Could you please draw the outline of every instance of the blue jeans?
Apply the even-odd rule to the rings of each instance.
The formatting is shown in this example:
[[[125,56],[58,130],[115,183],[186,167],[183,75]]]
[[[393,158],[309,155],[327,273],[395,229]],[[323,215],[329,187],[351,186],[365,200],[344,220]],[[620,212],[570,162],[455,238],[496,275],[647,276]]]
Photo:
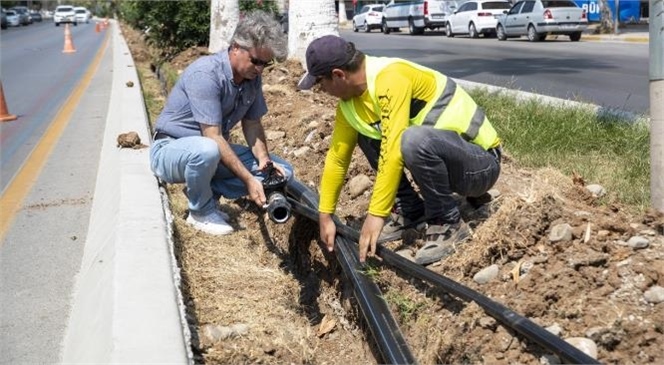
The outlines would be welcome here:
[[[236,199],[248,194],[245,184],[220,162],[221,155],[216,142],[209,138],[200,136],[194,136],[176,139],[166,138],[153,141],[150,151],[151,170],[157,177],[168,183],[186,183],[190,212],[203,214],[215,208],[215,202],[221,196],[231,199]],[[258,170],[258,162],[249,147],[235,144],[231,144],[231,148],[246,168],[261,182],[264,177],[263,171]],[[290,180],[293,175],[292,166],[285,160],[270,154],[271,161],[282,166],[286,172],[286,178]]]
[[[435,129],[430,127],[416,126],[411,126],[403,132],[401,143],[401,150],[405,165],[409,170],[417,184],[424,199],[427,221],[433,221],[455,223],[460,219],[458,204],[453,197],[453,193],[468,197],[477,197],[488,191],[496,182],[500,173],[500,159],[498,151],[486,151],[481,147],[465,140],[457,132]]]

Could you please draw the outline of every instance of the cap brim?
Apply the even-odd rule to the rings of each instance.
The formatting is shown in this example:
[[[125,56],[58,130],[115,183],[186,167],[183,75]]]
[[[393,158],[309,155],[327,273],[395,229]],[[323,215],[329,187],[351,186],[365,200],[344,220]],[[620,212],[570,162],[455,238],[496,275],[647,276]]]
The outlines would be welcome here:
[[[311,75],[307,72],[300,80],[297,85],[298,89],[303,90],[308,90],[312,88],[316,83],[316,77]]]

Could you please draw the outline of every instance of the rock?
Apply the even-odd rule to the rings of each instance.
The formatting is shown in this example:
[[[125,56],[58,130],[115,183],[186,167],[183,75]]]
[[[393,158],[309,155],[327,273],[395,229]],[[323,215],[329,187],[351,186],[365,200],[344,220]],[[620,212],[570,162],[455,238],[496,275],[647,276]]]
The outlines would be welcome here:
[[[633,248],[634,249],[638,249],[645,248],[649,246],[649,242],[646,238],[638,236],[633,236],[626,242],[622,240],[620,240],[616,241],[616,244]]]
[[[300,157],[305,155],[306,154],[310,151],[310,147],[307,146],[304,146],[292,152],[295,157]]]
[[[560,336],[562,332],[562,328],[561,327],[558,323],[555,323],[550,326],[545,328],[547,331],[555,335],[556,336]]]
[[[589,356],[595,359],[597,358],[597,346],[594,341],[590,339],[581,337],[571,337],[564,340]]]
[[[566,241],[572,241],[572,228],[569,224],[563,223],[565,224],[559,224],[554,226],[551,230],[549,234],[549,241],[553,243],[557,242]]]
[[[499,271],[499,266],[496,264],[494,264],[481,270],[473,276],[473,280],[479,284],[483,284],[487,283],[492,280],[498,275]]]
[[[241,336],[247,334],[249,331],[249,326],[245,324],[241,323],[231,326],[232,334],[234,336]]]
[[[478,325],[483,328],[486,329],[493,331],[495,330],[497,325],[497,321],[493,318],[488,316],[484,316],[478,320]]]
[[[314,138],[317,132],[318,131],[313,130],[305,137],[304,142],[305,143],[310,143]]]
[[[412,262],[415,262],[415,259],[413,253],[410,249],[402,249],[395,252],[395,253],[407,259]]]
[[[606,190],[601,185],[597,184],[590,184],[592,185],[587,185],[586,188],[594,197],[601,197],[605,195],[606,194]]]
[[[314,129],[318,127],[319,125],[320,124],[316,121],[311,121],[307,126],[307,128],[312,129]]]
[[[539,360],[541,365],[556,365],[561,364],[560,358],[557,356],[553,354],[546,354],[548,355],[543,355]]]
[[[265,132],[266,139],[269,141],[272,141],[284,138],[286,134],[284,131],[279,131],[269,130]]]
[[[352,178],[349,184],[349,190],[351,198],[356,198],[362,194],[371,187],[372,187],[373,183],[369,177],[363,174],[361,174]]]
[[[656,304],[659,303],[664,302],[664,287],[663,287],[656,285],[647,290],[644,294],[644,298],[650,303]]]

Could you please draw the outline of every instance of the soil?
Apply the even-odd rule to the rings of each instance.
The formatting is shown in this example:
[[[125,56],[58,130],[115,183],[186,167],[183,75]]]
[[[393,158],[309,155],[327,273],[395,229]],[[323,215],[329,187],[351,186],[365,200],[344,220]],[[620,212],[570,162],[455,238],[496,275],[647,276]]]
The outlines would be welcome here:
[[[657,212],[635,213],[617,204],[605,206],[585,188],[582,176],[565,176],[553,169],[531,170],[523,168],[511,158],[506,145],[501,176],[495,187],[499,195],[491,202],[476,210],[464,203],[463,216],[473,229],[473,238],[450,257],[427,268],[459,282],[499,302],[563,338],[582,337],[595,341],[599,362],[625,364],[664,363],[664,303],[648,303],[643,293],[664,283],[664,217]],[[244,199],[220,202],[237,231],[228,236],[214,237],[192,230],[185,223],[187,205],[180,185],[169,186],[177,252],[196,362],[210,364],[245,363],[291,364],[296,363],[335,364],[383,363],[352,295],[352,290],[332,255],[321,252],[316,223],[295,215],[286,224],[274,224],[252,203]],[[539,364],[557,362],[552,354],[493,320],[477,304],[464,302],[374,260],[372,276],[381,289],[414,355],[422,364],[443,363]],[[299,92],[294,85],[304,71],[298,62],[288,61],[264,70],[263,81],[269,112],[263,119],[272,152],[292,162],[298,179],[316,191],[332,129],[336,99],[320,92]],[[123,28],[141,75],[143,89],[159,88],[151,61],[153,52],[144,45],[138,32]],[[336,215],[355,225],[362,222],[372,189],[354,198],[345,184]],[[373,179],[374,174],[357,148],[347,179],[363,174]],[[206,52],[201,47],[184,51],[169,63],[179,70]],[[412,255],[422,243],[414,234],[388,246]],[[472,280],[475,273],[493,264],[500,271],[494,279],[482,285]],[[555,226],[569,224],[572,233],[569,239],[556,242],[550,238]],[[648,247],[636,249],[624,244],[635,235],[645,238]],[[233,133],[234,142],[242,142],[240,128]]]

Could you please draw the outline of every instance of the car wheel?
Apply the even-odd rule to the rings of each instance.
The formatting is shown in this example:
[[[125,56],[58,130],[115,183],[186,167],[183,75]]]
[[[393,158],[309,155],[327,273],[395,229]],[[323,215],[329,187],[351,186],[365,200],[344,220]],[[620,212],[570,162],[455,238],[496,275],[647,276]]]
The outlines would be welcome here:
[[[507,40],[507,37],[504,29],[502,25],[499,24],[497,27],[496,34],[499,41],[503,41]]]
[[[446,25],[446,36],[449,37],[454,37],[454,35],[452,31],[452,28],[449,22]]]
[[[371,30],[367,22],[365,20],[364,25],[364,31],[367,33],[369,33]]]
[[[539,34],[536,31],[535,27],[532,25],[531,24],[528,28],[527,35],[528,40],[531,42],[537,42],[541,40],[541,38]]]
[[[385,19],[383,19],[382,24],[382,32],[385,34],[390,34],[391,29],[387,26],[387,23]]]
[[[470,23],[469,26],[469,36],[472,38],[477,38],[479,37],[479,33],[478,33],[474,24],[475,23]]]
[[[582,33],[580,32],[576,32],[571,34],[570,33],[569,37],[572,42],[576,42],[580,40],[581,38]]]
[[[354,20],[352,26],[354,32],[358,32],[358,29]]]

